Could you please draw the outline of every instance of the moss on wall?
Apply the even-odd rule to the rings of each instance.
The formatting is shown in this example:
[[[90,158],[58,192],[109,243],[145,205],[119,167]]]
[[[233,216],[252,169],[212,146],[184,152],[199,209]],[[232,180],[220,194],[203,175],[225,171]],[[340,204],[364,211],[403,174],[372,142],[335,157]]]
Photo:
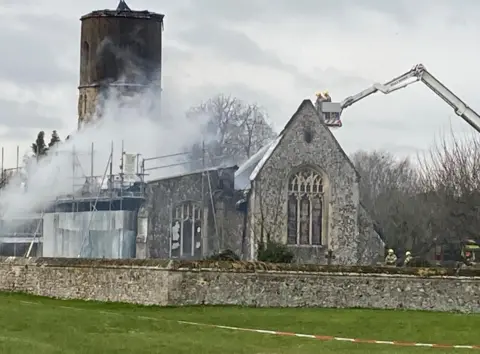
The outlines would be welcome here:
[[[450,268],[410,268],[375,266],[351,266],[304,264],[275,264],[260,262],[233,261],[198,261],[176,260],[154,259],[92,259],[70,258],[36,258],[24,259],[26,258],[0,257],[0,263],[11,263],[15,265],[37,266],[44,267],[113,267],[153,267],[168,270],[215,270],[219,271],[251,273],[252,272],[290,272],[366,274],[404,275],[425,277],[432,276],[457,276],[480,277],[480,269],[472,268],[464,268],[460,269]]]

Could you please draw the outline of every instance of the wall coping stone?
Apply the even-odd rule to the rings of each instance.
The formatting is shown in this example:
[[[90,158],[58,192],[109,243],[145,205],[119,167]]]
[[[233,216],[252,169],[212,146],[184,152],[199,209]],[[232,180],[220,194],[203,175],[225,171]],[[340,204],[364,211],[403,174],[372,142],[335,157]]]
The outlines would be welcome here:
[[[159,259],[93,259],[71,258],[44,258],[0,257],[0,266],[7,265],[15,266],[89,268],[153,269],[169,271],[224,272],[281,274],[305,274],[329,276],[366,276],[389,277],[434,278],[480,279],[480,269],[470,268],[457,269],[453,268],[411,268],[376,266],[352,266],[305,264],[275,264],[260,262],[232,261],[194,261]]]

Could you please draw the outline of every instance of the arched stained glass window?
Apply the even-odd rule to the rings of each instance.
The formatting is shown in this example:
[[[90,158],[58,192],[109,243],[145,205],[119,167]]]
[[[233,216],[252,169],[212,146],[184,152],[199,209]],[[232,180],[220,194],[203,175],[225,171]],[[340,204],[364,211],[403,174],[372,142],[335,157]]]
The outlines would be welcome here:
[[[324,200],[324,187],[322,175],[316,171],[310,168],[304,168],[291,176],[289,180],[288,189],[288,220],[287,243],[293,245],[322,245],[323,206]]]

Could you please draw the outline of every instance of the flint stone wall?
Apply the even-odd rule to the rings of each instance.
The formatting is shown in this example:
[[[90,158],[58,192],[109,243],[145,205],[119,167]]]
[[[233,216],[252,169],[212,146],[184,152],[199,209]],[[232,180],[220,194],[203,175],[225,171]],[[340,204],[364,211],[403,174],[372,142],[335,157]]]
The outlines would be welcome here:
[[[0,292],[20,292],[57,298],[123,302],[150,305],[238,305],[264,307],[319,307],[436,310],[480,313],[480,271],[476,270],[414,269],[304,265],[272,265],[248,262],[202,262],[158,260],[96,260],[47,258],[27,259],[13,257],[0,259]]]

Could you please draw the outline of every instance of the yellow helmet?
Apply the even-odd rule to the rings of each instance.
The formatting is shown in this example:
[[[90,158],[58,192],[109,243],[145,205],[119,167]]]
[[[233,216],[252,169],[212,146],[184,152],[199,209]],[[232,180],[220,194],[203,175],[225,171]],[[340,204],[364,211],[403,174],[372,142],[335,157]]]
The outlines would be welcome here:
[[[388,252],[388,253],[392,254],[390,253],[394,253],[393,249],[389,249]]]
[[[411,256],[411,252],[409,251],[407,251],[406,254],[406,256]]]
[[[329,94],[330,93],[326,90],[325,90],[321,92],[317,92],[316,94],[317,98],[319,96],[328,96]]]

